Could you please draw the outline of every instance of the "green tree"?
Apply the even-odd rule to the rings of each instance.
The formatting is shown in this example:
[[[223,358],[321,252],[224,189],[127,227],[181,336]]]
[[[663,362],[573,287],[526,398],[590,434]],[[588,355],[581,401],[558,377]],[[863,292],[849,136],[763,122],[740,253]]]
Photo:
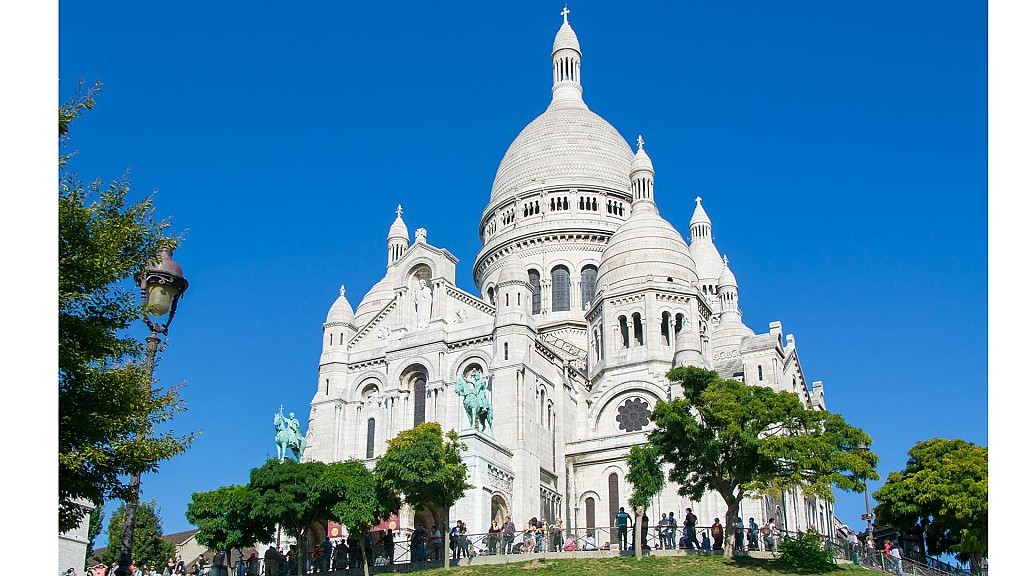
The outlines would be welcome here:
[[[251,513],[253,522],[261,524],[263,528],[272,531],[275,525],[279,525],[302,545],[306,539],[308,529],[315,524],[338,520],[331,510],[341,499],[342,495],[330,483],[323,481],[329,465],[319,462],[298,462],[288,459],[281,462],[271,458],[262,467],[251,470],[248,488],[253,494]],[[305,550],[300,550],[299,572],[304,574]]]
[[[94,548],[95,539],[101,531],[104,516],[103,509],[103,504],[99,503],[90,513],[87,532],[88,542],[86,552],[86,557],[90,557]]]
[[[878,458],[869,451],[857,450],[861,443],[871,444],[867,433],[846,423],[841,416],[825,411],[806,408],[796,394],[722,379],[715,372],[693,367],[681,367],[668,372],[668,378],[683,385],[684,395],[669,402],[658,402],[651,417],[657,426],[648,436],[664,462],[670,464],[669,479],[677,483],[681,495],[698,500],[706,492],[715,491],[722,497],[727,507],[725,526],[734,526],[739,519],[739,504],[747,494],[776,491],[800,486],[809,495],[832,499],[832,485],[844,490],[865,490],[864,478],[878,479],[874,468]],[[732,538],[725,538],[725,556],[733,554]]]
[[[632,446],[627,456],[627,465],[628,469],[625,479],[632,485],[633,490],[628,502],[635,511],[634,534],[634,544],[635,556],[639,561],[642,557],[642,530],[644,525],[642,519],[652,499],[664,489],[665,479],[660,460],[659,452],[655,446],[650,444]]]
[[[980,573],[982,561],[988,554],[988,448],[959,439],[950,440],[935,438],[915,444],[908,452],[909,459],[904,470],[890,473],[884,485],[873,494],[877,504],[875,509],[879,523],[893,526],[903,532],[923,530],[928,552],[932,554],[954,553],[960,561],[970,561],[972,573]]]
[[[206,492],[193,493],[185,514],[187,520],[199,530],[196,536],[196,540],[208,548],[227,551],[227,563],[231,564],[231,550],[252,547],[258,543],[271,541],[274,526],[269,526],[258,517],[252,514],[256,498],[256,494],[245,485],[233,485]]]
[[[174,545],[163,539],[162,524],[155,501],[138,502],[134,530],[132,555],[137,567],[145,564],[151,567],[162,567],[175,552]],[[107,539],[110,544],[105,550],[101,559],[105,564],[110,565],[118,560],[120,553],[119,545],[124,529],[125,505],[121,504],[111,516],[107,529]]]
[[[405,502],[418,511],[427,506],[443,509],[445,514],[444,543],[446,569],[450,567],[449,540],[450,508],[473,486],[468,483],[468,470],[462,459],[462,452],[467,449],[453,429],[444,435],[439,423],[427,422],[400,433],[390,440],[384,455],[379,458],[375,467],[375,475],[383,488],[401,495]]]
[[[71,123],[86,110],[94,108],[98,84],[60,106],[58,135],[62,148],[59,164],[58,201],[59,241],[58,314],[58,421],[58,519],[61,532],[77,527],[86,513],[75,501],[81,499],[100,505],[104,500],[135,498],[123,477],[157,470],[159,463],[184,451],[192,441],[193,435],[152,434],[153,426],[167,421],[184,408],[176,387],[149,389],[142,344],[124,332],[142,318],[142,309],[131,278],[157,257],[159,248],[172,248],[176,241],[168,236],[169,222],[156,218],[152,195],[134,203],[129,202],[129,182],[126,176],[106,184],[99,179],[84,185],[68,164],[74,154],[66,151]]]
[[[395,492],[385,489],[363,463],[353,460],[330,464],[321,478],[324,490],[337,495],[338,499],[330,511],[336,520],[347,527],[350,535],[358,539],[364,559],[368,558],[364,544],[365,538],[372,526],[399,509],[400,501]],[[369,576],[369,562],[363,562],[363,576]]]

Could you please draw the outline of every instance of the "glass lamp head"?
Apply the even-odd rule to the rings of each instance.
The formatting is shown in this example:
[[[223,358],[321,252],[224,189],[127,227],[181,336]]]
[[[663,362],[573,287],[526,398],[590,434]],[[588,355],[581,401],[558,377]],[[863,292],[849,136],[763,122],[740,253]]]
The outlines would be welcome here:
[[[155,283],[148,286],[148,299],[147,306],[149,313],[157,317],[162,317],[168,313],[175,298],[179,292],[177,288],[171,284],[159,284]]]

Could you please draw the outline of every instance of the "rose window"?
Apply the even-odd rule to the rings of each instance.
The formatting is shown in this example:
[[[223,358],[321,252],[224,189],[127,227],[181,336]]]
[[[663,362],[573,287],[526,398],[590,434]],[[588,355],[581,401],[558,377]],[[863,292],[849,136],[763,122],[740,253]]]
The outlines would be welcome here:
[[[619,406],[616,420],[619,424],[619,429],[628,432],[639,431],[649,424],[649,418],[651,411],[648,402],[639,398],[628,400],[623,404]]]

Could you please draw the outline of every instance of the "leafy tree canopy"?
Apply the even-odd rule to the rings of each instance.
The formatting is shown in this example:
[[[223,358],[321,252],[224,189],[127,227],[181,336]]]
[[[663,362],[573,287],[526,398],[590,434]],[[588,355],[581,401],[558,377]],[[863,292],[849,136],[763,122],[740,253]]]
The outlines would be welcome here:
[[[175,555],[175,546],[164,540],[162,524],[155,501],[137,503],[133,540],[132,557],[137,566],[147,565],[154,568],[165,566],[168,559]],[[107,529],[107,539],[110,544],[103,552],[101,559],[105,564],[110,565],[117,561],[120,555],[120,544],[124,530],[125,507],[122,503],[111,516]]]
[[[255,493],[242,484],[218,488],[214,491],[194,493],[185,513],[186,519],[199,530],[195,538],[209,549],[220,550],[240,549],[253,546],[257,543],[270,541],[274,530],[252,514],[256,498]]]
[[[153,427],[184,409],[176,388],[147,387],[149,374],[142,360],[142,344],[124,331],[142,318],[142,305],[135,293],[133,275],[158,257],[159,248],[172,248],[177,241],[168,236],[169,223],[156,217],[152,196],[131,204],[128,199],[130,187],[126,176],[106,184],[98,179],[85,185],[70,168],[71,153],[61,151],[58,190],[59,248],[58,306],[59,454],[59,529],[66,532],[79,524],[86,512],[74,502],[80,498],[98,504],[110,499],[134,498],[123,478],[135,473],[156,471],[159,463],[184,451],[192,441],[193,435],[152,434]],[[86,110],[94,108],[98,85],[60,105],[58,134],[63,149],[67,147],[70,124]]]
[[[462,453],[467,447],[460,443],[454,429],[443,435],[440,424],[427,422],[400,433],[390,440],[386,451],[376,464],[375,473],[384,488],[399,493],[409,505],[416,509],[431,506],[448,509],[472,487],[468,482],[468,469],[462,460]]]
[[[679,494],[695,499],[710,491],[718,492],[727,504],[726,525],[731,526],[737,520],[740,500],[749,492],[774,492],[781,489],[800,486],[807,494],[832,499],[831,486],[846,490],[864,490],[864,478],[877,479],[875,454],[857,449],[861,443],[870,444],[868,434],[847,424],[839,414],[807,408],[796,394],[719,378],[715,372],[693,367],[681,367],[668,372],[669,380],[683,384],[684,396],[668,402],[657,402],[651,417],[657,426],[648,437],[664,461],[670,465],[669,479],[679,484]],[[732,541],[726,538],[726,553],[731,555]]]
[[[340,499],[333,506],[331,512],[338,520],[348,528],[350,534],[358,538],[361,546],[365,545],[362,537],[368,533],[372,525],[399,509],[400,503],[399,498],[395,492],[385,489],[363,463],[353,460],[328,465],[321,479],[324,489],[329,492],[339,495]],[[364,576],[368,576],[369,572],[368,564],[364,562],[363,567]],[[362,551],[366,558],[366,550]]]
[[[454,429],[444,435],[439,423],[427,422],[401,432],[389,441],[385,454],[377,461],[374,472],[382,488],[390,492],[400,494],[409,505],[418,510],[428,506],[445,511],[444,549],[448,549],[449,534],[448,529],[450,508],[473,486],[468,483],[468,468],[462,460],[462,453],[467,447],[459,441]],[[449,567],[449,555],[445,554],[445,567]]]
[[[918,528],[923,529],[927,548],[931,554],[955,553],[960,561],[970,561],[973,573],[980,572],[982,559],[988,555],[988,448],[959,439],[950,440],[935,438],[915,444],[908,452],[909,459],[904,470],[890,473],[884,485],[873,494],[877,504],[875,509],[879,523],[891,525],[904,532],[911,532]]]

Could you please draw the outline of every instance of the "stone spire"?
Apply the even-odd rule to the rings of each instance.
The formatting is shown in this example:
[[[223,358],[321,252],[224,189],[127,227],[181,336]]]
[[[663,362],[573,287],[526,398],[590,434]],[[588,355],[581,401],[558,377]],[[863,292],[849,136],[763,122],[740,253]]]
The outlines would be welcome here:
[[[711,240],[711,222],[702,205],[702,199],[699,195],[696,199],[696,206],[690,222],[691,242],[698,240]]]
[[[555,37],[552,50],[552,66],[553,76],[552,103],[558,102],[568,104],[577,103],[582,104],[582,86],[580,80],[580,72],[581,52],[579,42],[574,31],[568,22],[568,15],[570,11],[566,6],[561,12],[563,23]]]
[[[399,204],[396,211],[396,218],[389,230],[387,242],[388,244],[388,267],[397,262],[405,252],[409,245],[409,236],[408,229],[402,218],[403,208]]]
[[[653,164],[643,147],[644,143],[642,135],[637,138],[638,149],[632,162],[630,173],[631,187],[633,198],[632,207],[633,211],[646,205],[654,206],[654,171]]]

